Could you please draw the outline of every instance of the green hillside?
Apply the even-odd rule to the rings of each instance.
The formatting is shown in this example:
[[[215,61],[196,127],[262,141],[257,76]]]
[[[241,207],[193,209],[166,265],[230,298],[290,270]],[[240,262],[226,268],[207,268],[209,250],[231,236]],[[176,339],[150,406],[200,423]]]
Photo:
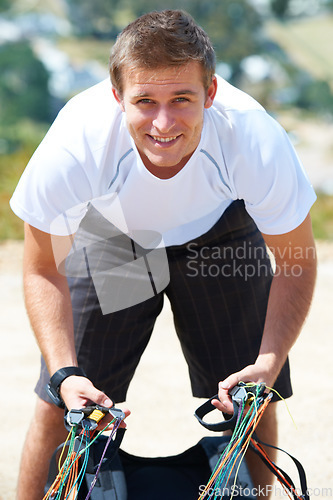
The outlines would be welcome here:
[[[327,80],[330,84],[333,91],[333,70],[332,59],[333,37],[333,15],[311,18],[304,18],[296,21],[272,22],[268,22],[266,26],[266,33],[287,52],[296,65],[301,67],[317,78]]]

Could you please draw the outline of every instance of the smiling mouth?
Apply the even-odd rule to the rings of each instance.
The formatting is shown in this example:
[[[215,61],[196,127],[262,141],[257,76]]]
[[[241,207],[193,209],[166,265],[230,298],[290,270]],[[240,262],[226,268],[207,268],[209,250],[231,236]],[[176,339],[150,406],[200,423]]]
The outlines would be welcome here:
[[[151,135],[150,137],[157,142],[162,143],[169,143],[177,139],[180,136],[167,137],[163,137],[153,136]]]

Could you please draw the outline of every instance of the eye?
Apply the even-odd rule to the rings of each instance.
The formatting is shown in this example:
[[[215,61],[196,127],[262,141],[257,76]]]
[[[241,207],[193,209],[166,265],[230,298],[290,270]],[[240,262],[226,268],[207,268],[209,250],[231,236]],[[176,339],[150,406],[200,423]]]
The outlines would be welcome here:
[[[185,102],[189,102],[189,99],[185,97],[179,97],[175,99],[175,102],[181,102],[179,103]]]
[[[154,102],[151,99],[147,98],[141,98],[143,99],[139,99],[137,102],[137,104],[150,104]]]

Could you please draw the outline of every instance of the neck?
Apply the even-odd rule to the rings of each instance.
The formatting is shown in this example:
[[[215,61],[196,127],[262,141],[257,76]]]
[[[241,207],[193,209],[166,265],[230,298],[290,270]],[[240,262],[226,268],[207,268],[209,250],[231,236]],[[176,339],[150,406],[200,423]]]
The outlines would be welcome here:
[[[156,177],[162,179],[168,179],[173,177],[182,170],[189,160],[193,153],[183,158],[181,162],[174,166],[157,166],[151,162],[148,158],[140,153],[140,155],[144,165],[148,171]]]
[[[153,174],[155,176],[161,179],[167,179],[171,178],[177,174],[185,165],[180,165],[169,167],[158,167],[154,165],[146,165],[145,163],[145,166],[149,172]]]

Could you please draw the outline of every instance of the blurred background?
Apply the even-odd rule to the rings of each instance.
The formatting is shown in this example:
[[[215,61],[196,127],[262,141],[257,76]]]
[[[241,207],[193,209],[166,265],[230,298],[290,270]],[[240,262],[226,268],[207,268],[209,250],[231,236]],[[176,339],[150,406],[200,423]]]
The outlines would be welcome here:
[[[107,68],[110,49],[119,31],[134,18],[150,10],[168,8],[182,8],[188,11],[209,34],[216,49],[218,61],[217,72],[227,80],[255,97],[287,130],[302,160],[319,197],[312,211],[315,234],[316,238],[333,239],[333,69],[332,60],[333,38],[333,0],[162,0],[0,0],[0,240],[22,238],[22,223],[11,213],[8,202],[18,180],[30,157],[63,104],[73,95],[107,77]]]

